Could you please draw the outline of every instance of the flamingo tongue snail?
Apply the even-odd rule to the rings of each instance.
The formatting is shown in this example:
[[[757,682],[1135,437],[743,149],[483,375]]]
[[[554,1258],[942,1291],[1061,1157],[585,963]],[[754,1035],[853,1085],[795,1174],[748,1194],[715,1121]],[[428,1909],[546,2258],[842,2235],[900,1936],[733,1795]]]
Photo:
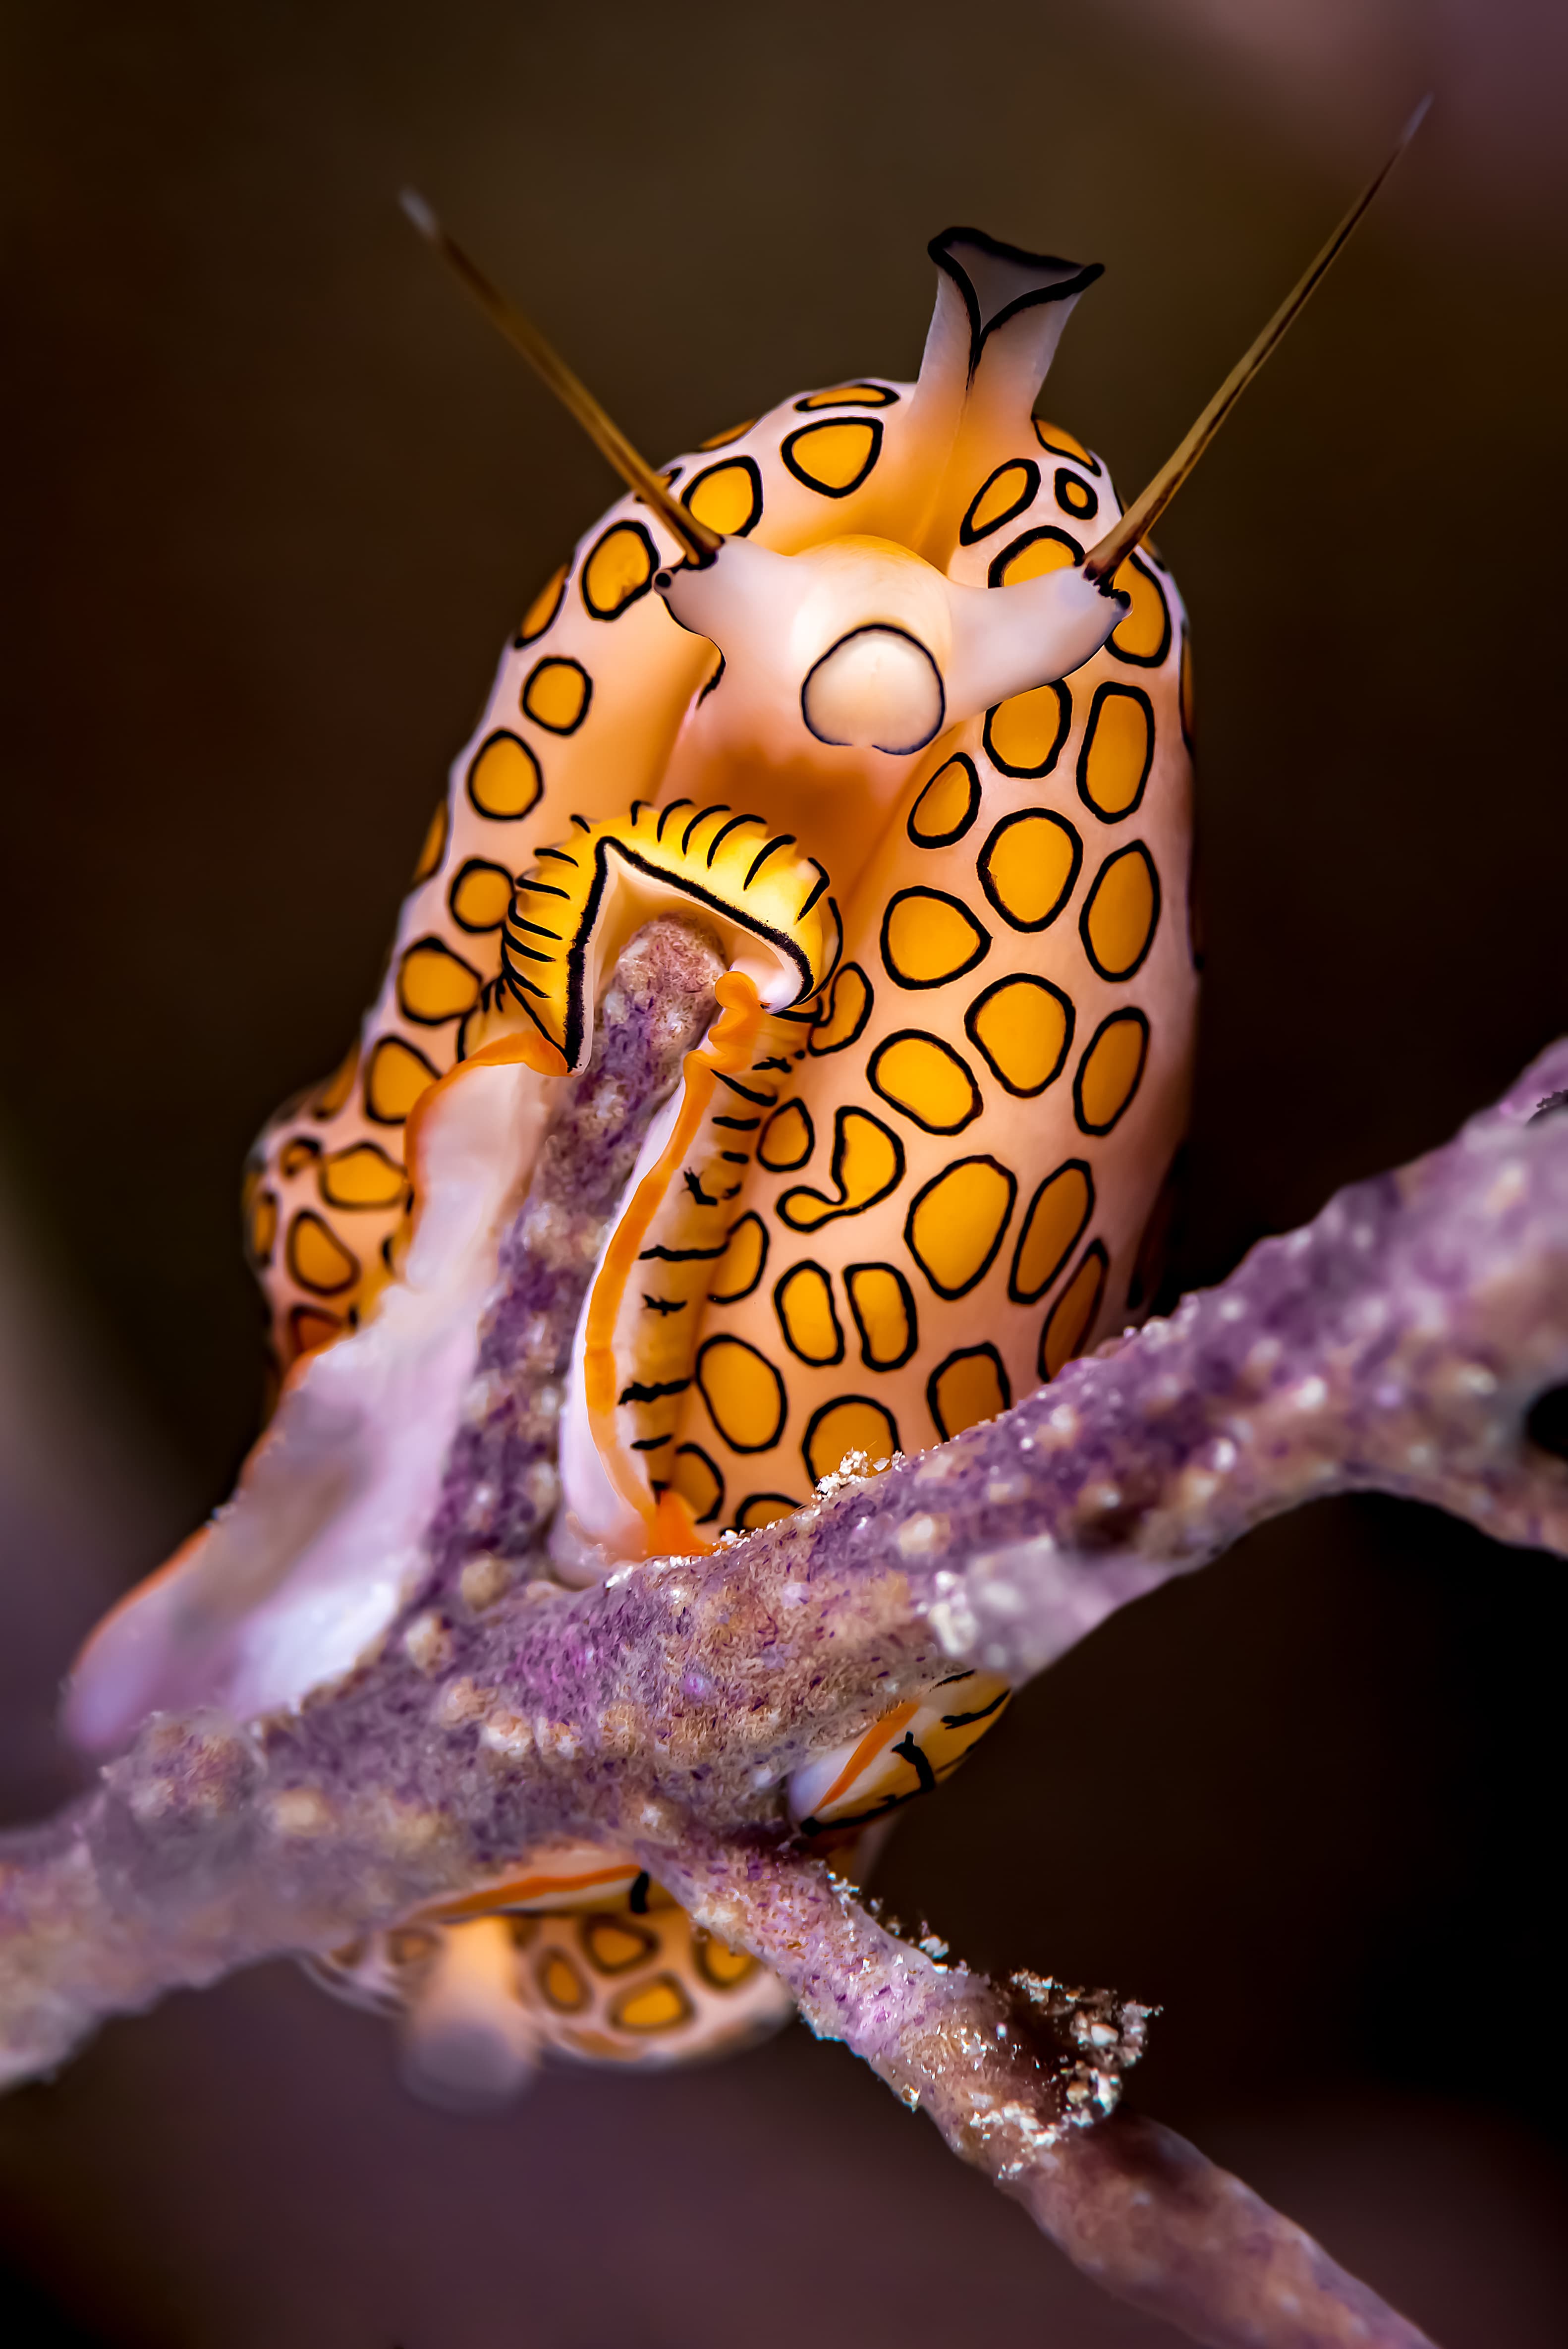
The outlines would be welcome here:
[[[151,1709],[211,1702],[243,1720],[300,1704],[404,1620],[409,1653],[440,1670],[443,1608],[482,1608],[521,1576],[581,1585],[654,1557],[704,1551],[797,1510],[822,1487],[991,1418],[1146,1305],[1148,1235],[1187,1113],[1197,988],[1186,918],[1191,843],[1190,673],[1182,605],[1145,532],[1321,273],[1321,258],[1146,496],[1124,517],[1102,461],[1032,410],[1060,332],[1098,271],[962,229],[933,241],[938,297],[917,380],[866,377],[804,393],[657,471],[416,199],[410,213],[629,483],[528,609],[429,830],[378,996],[339,1072],[273,1118],[245,1174],[246,1243],[269,1307],[281,1394],[231,1503],[95,1631],[75,1670],[67,1720],[85,1751],[113,1754]],[[542,2054],[656,2064],[733,2045],[789,2011],[770,1974],[703,1935],[624,1853],[586,1845],[518,1853],[467,1898],[311,1963],[343,1995],[404,2013],[411,2076],[428,2093],[469,2104],[512,2093]],[[812,1755],[777,1793],[804,1835],[852,1838],[949,1774],[1007,1702],[1001,1680],[965,1671],[892,1709],[848,1747]]]

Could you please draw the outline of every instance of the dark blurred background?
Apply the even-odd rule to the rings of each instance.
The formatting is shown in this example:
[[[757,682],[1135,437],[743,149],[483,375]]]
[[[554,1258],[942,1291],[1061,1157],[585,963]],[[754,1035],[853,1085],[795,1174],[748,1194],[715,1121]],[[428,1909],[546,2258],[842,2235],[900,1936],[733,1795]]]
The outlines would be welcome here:
[[[1568,21],[1553,0],[904,0],[899,8],[584,5],[14,0],[0,12],[4,230],[4,914],[0,920],[0,1798],[20,1819],[69,1785],[51,1725],[56,1682],[86,1624],[223,1492],[255,1423],[258,1319],[235,1241],[239,1161],[275,1100],[335,1063],[371,986],[428,813],[524,600],[614,490],[596,458],[432,266],[393,206],[408,180],[436,200],[656,459],[813,382],[915,367],[933,289],[924,241],[951,220],[1110,265],[1071,327],[1046,406],[1136,488],[1171,445],[1429,86],[1435,112],[1377,212],[1161,531],[1194,616],[1209,983],[1181,1281],[1208,1280],[1347,1181],[1435,1144],[1568,1022],[1563,906],[1563,263],[1568,254]],[[976,1961],[1115,1983],[1165,2004],[1139,2099],[1246,2175],[1453,2349],[1546,2349],[1568,2323],[1557,1911],[1564,1569],[1414,1509],[1372,1500],[1305,1511],[1111,1623],[1027,1693],[956,1784],[903,1824],[883,1881]],[[306,2349],[664,2349],[698,2336],[869,2349],[917,2335],[1132,2349],[1170,2336],[1102,2302],[847,2057],[794,2033],[727,2067],[665,2081],[551,2077],[506,2121],[461,2124],[402,2099],[381,2029],[274,1966],[108,2030],[69,2071],[0,2106],[0,2308],[8,2341]]]

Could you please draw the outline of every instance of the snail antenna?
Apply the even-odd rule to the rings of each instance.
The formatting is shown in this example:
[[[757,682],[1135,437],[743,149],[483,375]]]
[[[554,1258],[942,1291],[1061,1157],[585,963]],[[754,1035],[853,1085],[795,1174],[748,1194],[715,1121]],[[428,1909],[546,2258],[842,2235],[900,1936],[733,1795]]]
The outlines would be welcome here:
[[[426,200],[412,189],[401,191],[400,206],[418,233],[449,267],[503,336],[527,360],[619,475],[658,515],[698,568],[711,563],[723,543],[722,535],[699,521],[671,494],[669,485],[634,448],[594,397],[522,312],[513,305],[444,227]]]
[[[1432,101],[1429,93],[1415,109],[1387,160],[1354,202],[1293,289],[1228,376],[1167,462],[1109,532],[1085,556],[1084,570],[1092,580],[1108,580],[1150,530],[1195,467],[1236,402],[1269,357],[1336,258],[1420,127]]]

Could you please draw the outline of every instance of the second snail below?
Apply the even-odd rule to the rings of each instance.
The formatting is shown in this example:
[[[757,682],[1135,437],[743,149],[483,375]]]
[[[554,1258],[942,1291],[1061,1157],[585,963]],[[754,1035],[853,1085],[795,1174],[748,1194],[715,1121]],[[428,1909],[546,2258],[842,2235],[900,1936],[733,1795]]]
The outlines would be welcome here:
[[[1099,578],[1084,559],[1121,515],[1105,466],[1032,409],[1069,311],[1100,272],[954,229],[934,241],[937,301],[917,381],[868,378],[800,394],[678,460],[595,523],[529,608],[431,825],[378,996],[337,1075],[276,1114],[245,1176],[246,1244],[269,1303],[282,1395],[232,1502],[94,1634],[71,1683],[69,1726],[86,1751],[113,1754],[150,1711],[209,1702],[243,1721],[289,1707],[346,1673],[424,1593],[413,1630],[438,1654],[443,1609],[480,1609],[527,1576],[580,1586],[645,1558],[704,1551],[807,1506],[824,1479],[924,1449],[1008,1407],[1146,1305],[1164,1185],[1186,1119],[1197,993],[1188,915],[1191,792],[1185,625],[1174,585],[1147,544]],[[706,1940],[621,1851],[577,1847],[515,1854],[493,1884],[317,1962],[347,1995],[407,2013],[412,2070],[435,2092],[507,2094],[543,2052],[613,2063],[676,2061],[739,2042],[789,2011],[784,1992],[755,1961]],[[1006,1702],[1003,1682],[968,1671],[893,1708],[853,1746],[816,1755],[778,1792],[804,1835],[850,1838],[949,1774]],[[694,1029],[633,1069],[617,1059],[654,924],[688,957]],[[614,1179],[585,1243],[549,1250],[580,1205],[549,1191],[550,1133],[573,1113]],[[558,1350],[534,1290],[574,1299],[575,1339]]]

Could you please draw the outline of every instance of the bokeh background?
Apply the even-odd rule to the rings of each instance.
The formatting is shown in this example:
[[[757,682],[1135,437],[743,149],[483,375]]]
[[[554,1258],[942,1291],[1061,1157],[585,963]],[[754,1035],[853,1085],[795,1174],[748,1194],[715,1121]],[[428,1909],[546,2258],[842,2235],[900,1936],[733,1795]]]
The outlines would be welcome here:
[[[52,1723],[57,1681],[89,1619],[225,1491],[257,1410],[257,1315],[235,1243],[240,1157],[275,1099],[333,1065],[373,983],[429,807],[524,600],[614,491],[597,459],[415,244],[392,202],[413,181],[492,264],[655,459],[813,382],[915,366],[932,292],[924,241],[951,220],[1110,265],[1071,327],[1046,406],[1136,488],[1172,443],[1429,86],[1434,115],[1369,224],[1161,531],[1195,623],[1209,986],[1181,1280],[1207,1280],[1346,1181],[1433,1145],[1565,1024],[1563,434],[1568,22],[1553,0],[901,0],[900,6],[362,0],[9,0],[0,14],[5,287],[0,1195],[0,1800],[19,1820],[69,1786]],[[1559,1922],[1564,1572],[1420,1510],[1373,1500],[1306,1510],[1112,1622],[1027,1692],[956,1784],[903,1824],[883,1881],[976,1961],[1113,1982],[1165,2005],[1138,2095],[1305,2223],[1451,2349],[1546,2349],[1568,2321]],[[665,2081],[551,2077],[508,2119],[459,2123],[402,2098],[382,2031],[275,1965],[108,2030],[66,2075],[0,2106],[0,2287],[6,2340],[235,2349],[665,2349],[700,2336],[868,2349],[916,2336],[1151,2349],[1168,2334],[1100,2300],[845,2055],[793,2033],[725,2068]]]

